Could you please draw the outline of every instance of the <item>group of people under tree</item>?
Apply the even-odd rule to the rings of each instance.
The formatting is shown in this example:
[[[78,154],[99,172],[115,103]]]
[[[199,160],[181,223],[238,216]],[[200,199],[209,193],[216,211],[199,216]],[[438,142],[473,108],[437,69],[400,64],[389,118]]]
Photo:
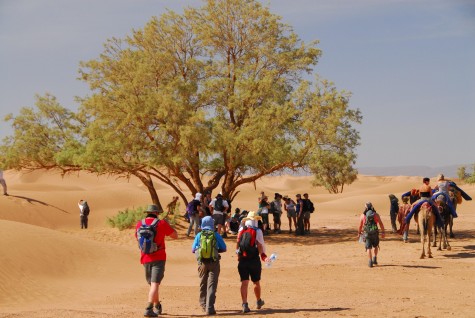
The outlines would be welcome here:
[[[314,205],[306,192],[303,196],[297,193],[295,201],[286,195],[275,193],[272,201],[270,201],[268,196],[263,191],[258,198],[257,213],[262,219],[259,224],[265,236],[271,233],[279,234],[282,233],[282,215],[286,212],[289,228],[289,233],[292,233],[295,228],[295,235],[304,235],[310,233],[310,219],[311,215],[315,210]],[[187,236],[190,236],[193,230],[195,237],[199,232],[201,219],[206,216],[212,216],[218,232],[226,239],[227,233],[236,234],[242,219],[247,216],[247,211],[236,207],[233,214],[231,214],[231,204],[230,200],[224,198],[220,192],[213,200],[209,192],[204,196],[200,193],[196,193],[194,199],[189,202],[187,206],[185,216],[189,223],[187,232]],[[269,218],[272,214],[272,220]]]
[[[446,231],[446,223],[457,217],[456,206],[462,202],[462,197],[466,200],[472,199],[452,181],[446,180],[443,174],[437,175],[437,184],[433,189],[430,185],[430,178],[424,176],[421,186],[402,194],[401,198],[402,202],[400,205],[398,198],[393,194],[389,194],[390,206],[390,216],[392,233],[397,233],[402,236],[403,242],[408,243],[410,221],[413,215],[418,213],[421,206],[425,203],[431,205],[431,210],[435,217],[434,231],[437,233],[437,227],[442,231]],[[358,232],[358,237],[360,241],[365,243],[365,248],[369,258],[368,263],[370,268],[377,264],[377,256],[379,248],[379,230],[381,230],[381,237],[384,238],[385,234],[384,226],[379,215],[372,204],[369,201],[360,217]],[[417,231],[419,235],[419,224],[417,224]],[[451,238],[453,236],[452,229],[450,229]],[[399,229],[396,223],[399,222]],[[448,213],[440,213],[446,211]]]
[[[272,214],[273,220],[274,233],[281,233],[282,215],[285,211],[288,220],[289,228],[289,233],[292,233],[292,224],[296,235],[304,235],[310,233],[310,219],[311,215],[315,210],[313,203],[306,192],[302,198],[301,194],[297,194],[295,201],[286,195],[284,196],[279,193],[275,193],[273,201],[269,202],[268,196],[266,196],[264,192],[262,192],[258,200],[258,212],[262,217],[263,228],[264,234],[269,234],[271,230],[271,226],[269,218],[269,214]]]
[[[165,237],[178,238],[177,232],[170,226],[166,220],[158,218],[159,212],[157,205],[149,205],[145,211],[146,216],[136,224],[135,234],[141,253],[140,261],[144,268],[146,280],[150,287],[144,317],[157,317],[164,312],[159,297],[159,287],[164,276],[166,261]],[[263,232],[258,226],[258,222],[263,218],[251,210],[243,220],[239,229],[235,247],[238,258],[238,271],[241,283],[240,291],[242,302],[242,313],[247,313],[251,311],[248,300],[248,292],[249,280],[255,285],[253,289],[256,300],[256,309],[260,309],[265,304],[261,296],[261,288],[260,284],[262,267],[261,262],[271,262],[266,253],[266,249]],[[216,315],[215,307],[217,287],[221,269],[220,264],[221,254],[227,251],[226,243],[215,226],[215,219],[206,214],[200,221],[201,231],[197,233],[192,244],[191,252],[195,254],[198,265],[198,275],[200,279],[199,298],[199,304],[206,315]],[[195,196],[196,201],[201,199]]]

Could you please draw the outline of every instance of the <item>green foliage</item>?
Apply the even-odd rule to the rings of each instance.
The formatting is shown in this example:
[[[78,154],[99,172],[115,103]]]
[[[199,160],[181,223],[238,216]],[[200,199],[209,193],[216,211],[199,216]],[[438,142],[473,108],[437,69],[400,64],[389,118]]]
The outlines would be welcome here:
[[[139,220],[143,219],[146,215],[145,210],[147,208],[139,207],[135,209],[127,209],[123,211],[119,211],[119,213],[111,218],[107,218],[107,222],[111,227],[116,228],[120,230],[129,229],[133,229],[136,225]],[[168,221],[173,228],[175,227],[177,219],[177,214],[169,215],[162,215],[158,216]]]
[[[108,224],[112,227],[117,228],[120,230],[135,228],[138,221],[144,218],[145,214],[144,212],[146,208],[140,207],[136,209],[126,209],[125,211],[121,211],[116,215],[112,217],[107,219]]]
[[[350,184],[357,179],[357,170],[353,169],[352,164],[355,156],[351,154],[338,153],[330,151],[323,151],[318,154],[319,158],[311,164],[310,168],[314,176],[312,183],[315,186],[323,186],[331,193],[336,193],[343,192],[343,188],[345,184]]]
[[[460,180],[464,180],[468,177],[470,176],[466,171],[466,167],[462,166],[457,169],[457,175]]]
[[[7,168],[36,170],[34,169],[50,169],[60,167],[67,167],[72,170],[75,165],[75,157],[80,153],[83,146],[83,142],[80,136],[80,123],[77,118],[76,114],[60,105],[54,96],[47,94],[44,96],[36,96],[36,109],[30,108],[22,108],[19,115],[14,116],[10,114],[4,119],[7,121],[12,121],[12,126],[14,130],[14,135],[4,139],[0,149],[3,155],[2,164]]]
[[[475,182],[475,164],[473,164],[472,169],[472,173],[467,172],[466,167],[464,166],[459,167],[457,171],[458,178],[468,183],[469,184],[474,184]]]
[[[472,169],[472,174],[467,173],[466,175],[467,175],[465,179],[464,179],[467,183],[472,184],[474,184],[475,182],[475,164],[473,164]]]
[[[186,8],[182,14],[169,11],[158,18],[154,17],[141,29],[134,30],[124,39],[112,38],[105,43],[103,53],[96,59],[80,63],[80,79],[89,85],[92,94],[82,99],[78,114],[74,114],[59,106],[54,99],[47,96],[36,107],[48,106],[49,112],[41,109],[38,116],[31,110],[14,118],[15,135],[2,148],[10,167],[36,169],[59,167],[66,172],[79,169],[128,177],[133,174],[145,184],[154,203],[160,206],[153,180],[160,180],[175,190],[184,202],[188,201],[184,194],[211,191],[220,186],[224,196],[233,200],[241,185],[279,171],[309,169],[316,174],[316,185],[323,185],[332,192],[353,181],[356,173],[353,168],[355,158],[354,149],[359,143],[359,132],[352,126],[362,121],[360,110],[349,109],[350,93],[336,90],[334,84],[315,76],[315,83],[303,80],[304,75],[311,73],[321,54],[317,41],[306,43],[276,15],[256,0],[207,0],[202,8]],[[203,183],[203,175],[207,176],[208,183]]]

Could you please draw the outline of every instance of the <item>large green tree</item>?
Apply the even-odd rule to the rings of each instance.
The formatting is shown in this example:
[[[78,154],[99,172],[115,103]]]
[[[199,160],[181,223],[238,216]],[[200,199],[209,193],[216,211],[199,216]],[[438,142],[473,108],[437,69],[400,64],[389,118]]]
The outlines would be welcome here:
[[[256,0],[235,0],[217,1],[207,0],[202,8],[188,8],[181,14],[170,11],[158,18],[154,17],[141,29],[132,31],[131,35],[123,39],[112,38],[106,42],[103,53],[96,59],[80,63],[80,78],[89,85],[92,94],[82,98],[79,113],[68,119],[72,126],[59,161],[57,155],[52,155],[48,164],[62,166],[65,170],[79,168],[100,173],[137,176],[149,189],[153,202],[160,203],[152,180],[157,179],[172,187],[186,201],[185,193],[209,191],[219,187],[224,196],[234,200],[240,186],[272,173],[308,168],[315,173],[328,166],[337,171],[346,171],[345,176],[354,174],[355,148],[358,144],[359,135],[353,125],[361,122],[361,112],[349,108],[349,93],[337,90],[333,84],[316,76],[313,83],[303,79],[312,72],[321,54],[316,42],[304,43],[292,29]],[[317,180],[325,180],[321,185],[334,192],[334,187],[355,180],[340,176],[328,183],[334,172],[315,175]],[[8,146],[15,146],[11,139]]]

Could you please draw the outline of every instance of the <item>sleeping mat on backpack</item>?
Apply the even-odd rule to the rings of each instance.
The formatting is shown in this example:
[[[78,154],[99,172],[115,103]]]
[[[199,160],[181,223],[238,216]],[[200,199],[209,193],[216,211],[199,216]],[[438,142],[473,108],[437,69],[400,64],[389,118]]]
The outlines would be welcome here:
[[[414,213],[418,212],[424,202],[428,202],[431,206],[432,210],[436,217],[436,222],[438,226],[439,227],[443,227],[444,223],[439,213],[439,210],[437,206],[430,200],[421,200],[416,204],[414,206],[406,217],[405,220],[406,224],[409,223]]]

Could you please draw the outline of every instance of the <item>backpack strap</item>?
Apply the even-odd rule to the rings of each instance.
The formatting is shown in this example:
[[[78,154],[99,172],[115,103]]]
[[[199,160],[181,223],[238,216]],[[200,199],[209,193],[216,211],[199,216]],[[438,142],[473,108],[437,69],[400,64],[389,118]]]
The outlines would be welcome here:
[[[160,220],[157,218],[155,218],[153,222],[152,221],[151,226],[155,228],[158,223]]]

